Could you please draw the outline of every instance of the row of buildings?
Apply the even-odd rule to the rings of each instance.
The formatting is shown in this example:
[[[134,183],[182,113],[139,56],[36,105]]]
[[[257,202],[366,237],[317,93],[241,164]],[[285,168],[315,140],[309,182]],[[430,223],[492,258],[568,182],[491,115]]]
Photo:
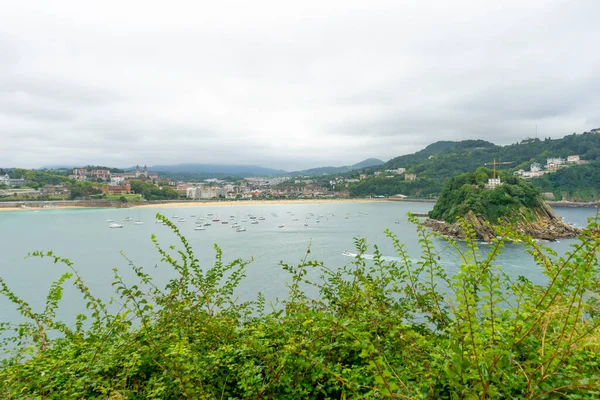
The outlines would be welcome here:
[[[89,170],[86,168],[74,168],[72,174],[68,176],[70,179],[83,181],[88,180],[107,182],[110,185],[120,185],[129,180],[140,180],[155,183],[159,180],[158,174],[150,173],[145,165],[142,170],[138,164],[135,170],[130,172],[114,173],[107,169],[97,169]]]
[[[542,168],[541,164],[536,162],[530,165],[530,170],[528,171],[521,169],[514,172],[514,174],[523,178],[532,178],[541,176],[546,173],[550,173],[558,170],[562,168],[568,167],[571,165],[581,165],[588,164],[588,160],[581,160],[579,155],[571,155],[566,158],[556,157],[547,158],[545,168]]]
[[[186,189],[186,197],[192,199],[213,199],[217,198],[240,199],[248,199],[266,196],[277,197],[310,197],[327,196],[331,195],[328,189],[318,184],[305,184],[301,185],[293,184],[288,185],[258,186],[244,181],[242,184],[238,185],[225,184],[221,186],[209,185],[190,184]],[[334,195],[338,197],[345,197],[349,196],[349,192],[345,191],[337,191]]]

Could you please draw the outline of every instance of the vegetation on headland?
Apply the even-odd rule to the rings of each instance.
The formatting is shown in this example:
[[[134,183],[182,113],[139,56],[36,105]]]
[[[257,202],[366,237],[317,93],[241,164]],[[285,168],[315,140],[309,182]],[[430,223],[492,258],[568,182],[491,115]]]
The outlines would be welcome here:
[[[540,191],[528,182],[522,179],[503,173],[499,174],[502,184],[492,188],[487,188],[486,184],[493,175],[492,171],[484,167],[479,167],[475,172],[465,173],[451,179],[446,185],[435,205],[429,213],[430,218],[441,220],[451,223],[455,222],[458,217],[463,217],[470,211],[490,222],[495,222],[502,217],[512,219],[523,210],[527,210],[526,215],[532,218],[534,209],[543,207]]]
[[[462,174],[450,180],[433,208],[428,214],[431,219],[425,220],[425,225],[442,234],[457,238],[463,238],[468,235],[457,218],[463,219],[470,225],[478,238],[488,241],[495,236],[494,225],[501,223],[509,224],[513,229],[537,239],[554,240],[561,238],[576,236],[580,231],[561,220],[544,201],[539,190],[523,179],[503,173],[499,175],[501,183],[494,186],[488,186],[489,180],[494,176],[491,170],[480,166],[474,173]]]
[[[599,265],[597,256],[600,243],[595,219],[570,249],[562,258],[530,239],[500,227],[489,251],[481,255],[472,232],[465,245],[450,242],[462,259],[460,269],[451,277],[441,266],[429,232],[414,218],[423,254],[415,264],[393,234],[387,231],[402,262],[384,261],[376,246],[374,260],[368,261],[359,256],[349,266],[335,270],[307,257],[297,265],[281,264],[289,274],[289,296],[279,306],[270,304],[258,293],[255,301],[237,302],[235,293],[248,262],[240,258],[226,265],[217,246],[214,267],[202,268],[187,241],[167,218],[157,215],[181,239],[181,249],[164,248],[152,237],[161,258],[178,273],[164,288],[156,286],[148,270],[129,261],[138,281],[128,283],[121,272],[114,270],[115,303],[122,305],[118,312],[110,312],[106,300],[94,297],[71,261],[49,252],[36,252],[31,255],[50,258],[69,269],[50,289],[44,310],[35,310],[0,280],[0,291],[14,303],[26,321],[15,326],[2,324],[6,356],[0,368],[0,392],[3,398],[94,398],[127,399],[158,398],[433,398],[591,398],[600,396]],[[539,286],[522,277],[507,276],[494,262],[508,240],[518,240],[531,255],[548,282]],[[55,317],[65,283],[70,282],[80,291],[89,312],[77,316],[75,326],[67,326]],[[356,240],[358,254],[368,251],[364,240]]]

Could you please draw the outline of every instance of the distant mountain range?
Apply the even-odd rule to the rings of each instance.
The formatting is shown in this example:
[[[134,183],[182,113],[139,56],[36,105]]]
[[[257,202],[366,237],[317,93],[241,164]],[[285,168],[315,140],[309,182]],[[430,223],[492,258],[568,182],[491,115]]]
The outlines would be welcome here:
[[[253,165],[229,165],[188,163],[168,165],[157,165],[148,167],[149,172],[176,174],[197,174],[209,176],[213,174],[217,177],[232,176],[263,176],[286,175],[300,176],[301,175],[311,175],[311,176],[328,174],[343,173],[358,169],[376,166],[383,165],[385,161],[375,158],[368,158],[358,163],[348,166],[335,167],[331,166],[321,167],[298,171],[289,171],[264,167]],[[51,170],[76,168],[83,166],[67,165],[58,165],[44,166],[39,169],[47,169]],[[125,169],[131,171],[137,168],[133,166]]]
[[[225,175],[240,176],[262,176],[285,175],[309,175],[313,176],[318,175],[348,172],[354,170],[374,166],[383,165],[384,161],[374,158],[370,158],[349,166],[336,167],[330,166],[290,172],[288,171],[269,168],[251,165],[227,165],[205,164],[195,164],[191,163],[172,165],[159,165],[148,167],[148,171],[159,173],[176,173],[199,174],[217,174],[221,176]]]
[[[289,175],[299,176],[303,175],[310,176],[316,176],[320,175],[329,174],[343,173],[359,169],[370,167],[377,166],[385,164],[385,162],[379,159],[373,158],[369,158],[360,162],[349,166],[335,167],[330,166],[324,167],[315,168],[299,171],[290,172]]]
[[[168,165],[159,165],[148,167],[149,172],[164,173],[190,173],[203,174],[212,173],[222,175],[247,175],[251,176],[276,175],[285,174],[287,171],[251,165],[226,165],[206,164],[184,163],[186,164]]]

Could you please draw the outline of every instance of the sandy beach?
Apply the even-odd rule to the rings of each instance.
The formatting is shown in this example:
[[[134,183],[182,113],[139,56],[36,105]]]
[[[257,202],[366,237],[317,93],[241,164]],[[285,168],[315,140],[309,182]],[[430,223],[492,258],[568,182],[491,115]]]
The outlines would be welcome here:
[[[170,208],[193,207],[209,207],[232,206],[256,206],[273,205],[296,204],[325,204],[348,203],[386,202],[390,200],[382,199],[293,199],[289,200],[251,200],[229,201],[201,201],[179,202],[155,203],[129,203],[125,208]],[[2,207],[0,203],[0,212],[5,211],[38,211],[58,209],[74,209],[97,208],[119,208],[117,207],[105,207],[96,205],[84,206],[76,204],[57,204],[50,207],[37,207],[33,206],[19,207]]]

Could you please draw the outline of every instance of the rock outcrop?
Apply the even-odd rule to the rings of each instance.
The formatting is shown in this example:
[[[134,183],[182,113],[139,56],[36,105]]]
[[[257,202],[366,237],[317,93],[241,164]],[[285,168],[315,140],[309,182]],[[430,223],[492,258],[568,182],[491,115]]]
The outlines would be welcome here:
[[[513,218],[509,222],[506,218],[502,221],[511,225],[517,232],[539,239],[552,241],[563,238],[575,237],[581,233],[581,229],[572,226],[564,222],[561,217],[557,216],[549,205],[541,201],[540,206],[525,213],[524,210],[519,210],[517,218]],[[475,215],[471,210],[463,218],[468,224],[472,226],[478,238],[484,241],[489,241],[496,236],[493,225],[480,216]],[[451,224],[446,222],[432,219],[428,219],[424,221],[424,225],[430,228],[434,231],[453,238],[464,239],[466,236],[461,224],[457,222]],[[533,219],[531,214],[533,211]]]

